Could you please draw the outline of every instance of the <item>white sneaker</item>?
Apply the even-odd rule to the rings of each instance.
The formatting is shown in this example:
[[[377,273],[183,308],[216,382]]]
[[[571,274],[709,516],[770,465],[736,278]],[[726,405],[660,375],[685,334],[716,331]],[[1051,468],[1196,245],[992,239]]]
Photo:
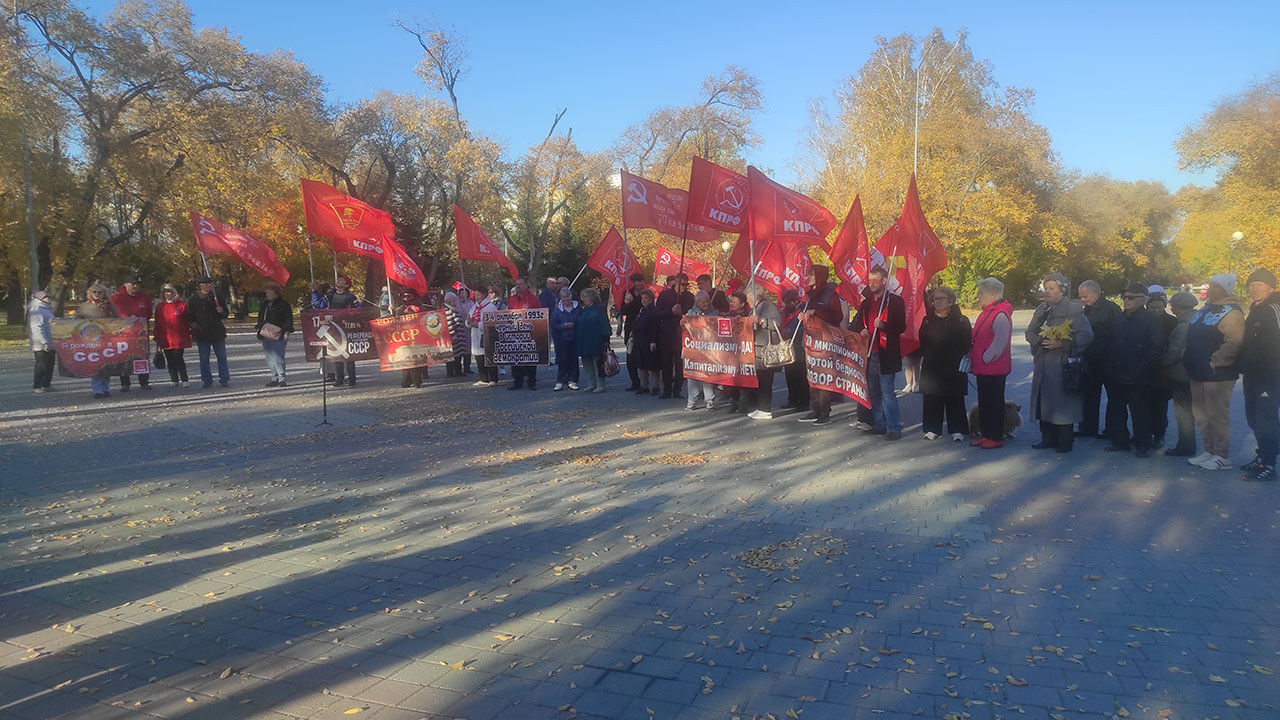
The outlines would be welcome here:
[[[1229,459],[1218,456],[1211,456],[1209,459],[1200,464],[1201,468],[1211,471],[1226,470],[1232,467]]]
[[[951,438],[953,442],[963,442],[965,438],[963,434],[959,433],[952,433]]]
[[[755,420],[768,420],[773,419],[772,412],[756,410],[748,413],[748,417]]]
[[[1211,458],[1214,457],[1212,453],[1208,452],[1204,452],[1187,460],[1188,464],[1198,466],[1205,462]]]
[[[564,389],[565,385],[561,383],[556,383],[553,388],[553,391],[561,391]]]
[[[576,391],[580,389],[578,383],[572,381],[568,383],[568,388],[571,390]]]
[[[485,387],[489,384],[485,381],[481,380],[474,383],[473,382],[473,387]]]
[[[931,441],[935,441],[941,436],[936,433],[930,431],[925,433],[924,434],[924,439]]]
[[[855,429],[862,430],[867,430],[872,428],[872,426],[868,424],[861,421],[857,421],[849,425]]]

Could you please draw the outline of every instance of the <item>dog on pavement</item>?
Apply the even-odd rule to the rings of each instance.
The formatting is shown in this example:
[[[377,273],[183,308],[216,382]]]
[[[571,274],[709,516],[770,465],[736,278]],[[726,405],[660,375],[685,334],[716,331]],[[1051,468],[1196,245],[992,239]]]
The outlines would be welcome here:
[[[1016,431],[1022,426],[1021,406],[1011,401],[1006,401],[1004,407],[1004,440],[1013,440],[1016,436]],[[976,404],[969,412],[968,418],[972,437],[980,437],[980,417],[978,408]]]

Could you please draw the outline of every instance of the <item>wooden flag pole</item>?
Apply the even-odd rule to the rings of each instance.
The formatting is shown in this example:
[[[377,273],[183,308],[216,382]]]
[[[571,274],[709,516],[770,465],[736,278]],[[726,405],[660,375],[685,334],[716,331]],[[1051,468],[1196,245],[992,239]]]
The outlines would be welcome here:
[[[314,264],[312,249],[311,237],[309,233],[307,235],[307,244],[309,264],[311,284],[313,286],[315,285]]]

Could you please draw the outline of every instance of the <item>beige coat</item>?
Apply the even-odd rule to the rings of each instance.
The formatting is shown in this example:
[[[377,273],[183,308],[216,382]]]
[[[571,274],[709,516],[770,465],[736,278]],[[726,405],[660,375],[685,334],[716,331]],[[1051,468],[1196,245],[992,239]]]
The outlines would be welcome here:
[[[1062,385],[1063,368],[1069,358],[1080,356],[1093,340],[1093,332],[1080,302],[1064,298],[1053,306],[1043,303],[1036,309],[1025,333],[1026,340],[1030,344],[1034,362],[1034,370],[1031,394],[1031,416],[1033,420],[1059,425],[1073,425],[1081,422],[1083,417],[1082,395],[1078,393],[1066,393]],[[1059,325],[1071,321],[1071,336],[1057,349],[1048,349],[1042,346],[1041,327]]]

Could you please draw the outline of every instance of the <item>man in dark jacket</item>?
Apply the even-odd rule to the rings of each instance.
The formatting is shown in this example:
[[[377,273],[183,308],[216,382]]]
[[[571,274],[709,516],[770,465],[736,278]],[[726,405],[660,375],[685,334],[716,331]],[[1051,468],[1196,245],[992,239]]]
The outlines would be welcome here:
[[[539,293],[538,298],[539,305],[543,308],[549,310],[555,306],[559,301],[559,285],[556,277],[548,277],[545,283],[544,289]]]
[[[836,327],[840,327],[848,319],[838,293],[838,285],[829,281],[829,268],[822,265],[815,265],[810,268],[806,277],[808,288],[804,303],[800,304],[799,322],[802,323],[810,317],[816,318]],[[812,423],[816,425],[824,425],[829,423],[832,400],[832,393],[824,389],[809,387],[809,396],[811,411],[799,418],[800,422]],[[804,354],[804,331],[802,326],[797,336],[798,340],[795,351],[797,361],[803,369],[806,365]]]
[[[1148,297],[1147,287],[1141,283],[1131,283],[1123,293],[1124,310],[1111,326],[1111,346],[1106,370],[1109,381],[1108,390],[1107,426],[1111,434],[1111,445],[1105,450],[1125,452],[1131,448],[1131,442],[1126,415],[1131,416],[1133,427],[1132,444],[1139,458],[1149,457],[1152,440],[1150,397],[1152,383],[1164,352],[1165,340],[1162,325],[1156,316],[1145,308]]]
[[[873,427],[862,432],[874,435],[884,435],[886,440],[900,440],[902,428],[895,389],[896,375],[902,368],[900,338],[906,329],[906,313],[904,300],[887,290],[888,271],[882,267],[874,267],[868,274],[868,285],[864,291],[862,304],[849,325],[851,330],[861,332],[870,342],[867,366],[867,387],[873,415]]]
[[[1163,359],[1157,370],[1150,394],[1151,426],[1153,439],[1151,445],[1151,450],[1159,450],[1164,447],[1169,424],[1169,404],[1173,397],[1173,383],[1168,375]],[[1163,287],[1158,285],[1153,285],[1148,288],[1148,299],[1145,308],[1156,317],[1160,324],[1167,352],[1174,332],[1180,322],[1178,318],[1168,312],[1168,298]]]
[[[623,336],[627,349],[628,360],[627,367],[631,385],[627,390],[632,392],[640,390],[640,385],[637,364],[630,361],[633,352],[631,342],[635,320],[641,308],[641,291],[647,288],[647,280],[645,274],[637,272],[630,275],[631,286],[624,295],[621,310],[623,321]]]
[[[697,286],[699,290],[707,292],[711,300],[711,304],[716,310],[722,314],[727,314],[730,310],[728,298],[725,292],[714,287],[711,275],[703,273],[696,278]]]
[[[229,386],[229,371],[226,358],[225,340],[228,335],[222,320],[228,317],[228,310],[225,302],[218,298],[214,290],[211,278],[204,277],[197,280],[197,293],[191,296],[187,301],[186,315],[191,328],[193,338],[198,348],[202,382],[202,388],[207,389],[212,386],[212,376],[210,364],[210,350],[216,355],[220,386],[225,387]]]
[[[1246,289],[1252,303],[1246,319],[1244,336],[1238,361],[1243,377],[1243,387],[1247,421],[1254,432],[1257,445],[1257,458],[1242,468],[1247,472],[1243,479],[1253,481],[1275,481],[1277,455],[1280,450],[1280,292],[1276,292],[1277,276],[1269,270],[1259,268],[1248,277]]]
[[[1086,371],[1081,383],[1081,391],[1083,399],[1083,419],[1074,435],[1081,437],[1095,436],[1100,439],[1110,438],[1108,429],[1098,432],[1102,390],[1106,387],[1109,406],[1113,393],[1106,378],[1112,325],[1121,314],[1121,310],[1103,294],[1100,285],[1095,281],[1089,280],[1082,283],[1078,289],[1079,298],[1085,305],[1083,313],[1094,333],[1094,338],[1081,357]]]
[[[695,298],[688,290],[688,276],[684,273],[679,273],[668,281],[668,286],[659,295],[655,304],[659,321],[659,347],[663,389],[661,398],[683,398],[682,389],[684,384],[681,339],[681,318],[694,304]]]

